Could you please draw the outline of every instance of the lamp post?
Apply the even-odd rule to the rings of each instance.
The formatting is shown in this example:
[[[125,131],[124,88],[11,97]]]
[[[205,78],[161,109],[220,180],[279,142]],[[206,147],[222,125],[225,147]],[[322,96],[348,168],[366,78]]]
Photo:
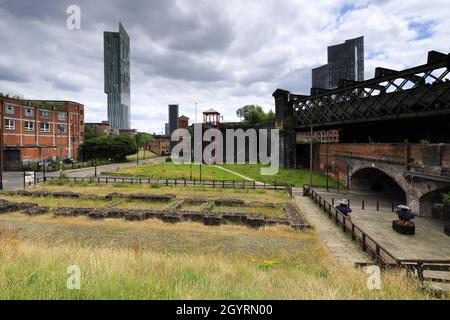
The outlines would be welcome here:
[[[329,191],[329,176],[328,178],[329,173],[329,169],[328,154],[328,144],[326,141],[326,189],[328,193]]]
[[[60,136],[60,158],[59,165],[60,163],[59,173],[61,177],[63,170],[63,158],[62,153],[63,155],[62,148],[62,141],[63,125],[58,125],[58,129]]]
[[[94,124],[95,132],[95,150],[96,150],[94,158],[94,176],[97,177],[97,165],[96,161],[98,145],[97,142],[97,126],[98,125]]]
[[[0,131],[1,129],[0,136],[0,190],[3,190],[3,160],[4,156],[3,143],[3,110],[2,108],[1,114],[2,114],[0,126]]]
[[[312,186],[312,178],[313,160],[313,125],[311,125],[310,136],[310,165],[309,180],[309,184],[311,188]]]

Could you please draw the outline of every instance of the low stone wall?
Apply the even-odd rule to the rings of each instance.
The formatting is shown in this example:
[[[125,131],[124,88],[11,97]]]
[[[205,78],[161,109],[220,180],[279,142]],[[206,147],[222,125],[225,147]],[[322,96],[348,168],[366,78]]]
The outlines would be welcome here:
[[[138,209],[109,207],[95,208],[87,208],[65,207],[59,208],[54,211],[54,215],[64,217],[87,216],[92,219],[118,218],[122,218],[128,221],[142,221],[148,219],[159,219],[167,223],[177,223],[183,221],[201,222],[206,225],[211,226],[217,226],[223,224],[239,224],[248,226],[253,228],[257,228],[265,226],[282,225],[290,226],[295,229],[301,229],[309,227],[309,225],[304,218],[296,205],[289,203],[283,204],[283,209],[287,218],[273,218],[262,215],[254,215],[243,212],[211,212],[213,206],[244,207],[271,207],[275,208],[281,204],[270,203],[248,202],[238,199],[217,199],[213,200],[194,198],[175,202],[165,210]],[[86,195],[70,192],[64,192],[52,193],[44,191],[15,191],[8,194],[45,197],[47,196],[75,198],[84,197],[99,197],[103,199],[119,199],[149,201],[169,202],[177,197],[174,195],[125,194],[117,193],[112,193],[106,196]],[[26,214],[33,216],[48,213],[51,209],[47,207],[42,207],[33,203],[16,203],[0,199],[0,213],[21,210]],[[200,211],[185,211],[181,209],[184,204],[194,205],[203,204],[209,204]]]

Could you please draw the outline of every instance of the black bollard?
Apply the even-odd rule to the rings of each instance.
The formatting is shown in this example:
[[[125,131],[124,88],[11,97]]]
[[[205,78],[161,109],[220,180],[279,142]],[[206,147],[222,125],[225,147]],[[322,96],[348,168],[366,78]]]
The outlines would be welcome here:
[[[365,202],[366,201],[362,200],[362,210],[365,210]]]
[[[377,200],[377,211],[379,211],[379,202]]]
[[[332,204],[334,207],[335,200],[336,199],[332,198]]]

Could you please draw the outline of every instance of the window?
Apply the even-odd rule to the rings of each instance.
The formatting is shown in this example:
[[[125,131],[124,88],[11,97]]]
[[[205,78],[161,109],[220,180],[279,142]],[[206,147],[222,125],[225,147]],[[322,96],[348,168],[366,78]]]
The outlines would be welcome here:
[[[50,132],[50,123],[41,123],[40,126],[40,131],[43,132]]]
[[[10,105],[7,105],[6,108],[5,112],[8,114],[14,114],[15,112],[15,107]]]
[[[5,129],[10,130],[15,130],[15,121],[10,119],[5,119]]]
[[[25,121],[25,131],[34,131],[34,122],[29,121]]]
[[[41,111],[41,117],[45,118],[49,118],[50,116],[50,111]]]
[[[65,121],[66,119],[66,114],[64,113],[58,113],[58,120],[61,121]]]
[[[25,116],[32,117],[34,114],[34,110],[31,108],[25,108]]]
[[[66,125],[64,125],[58,124],[58,133],[65,133],[66,131]]]

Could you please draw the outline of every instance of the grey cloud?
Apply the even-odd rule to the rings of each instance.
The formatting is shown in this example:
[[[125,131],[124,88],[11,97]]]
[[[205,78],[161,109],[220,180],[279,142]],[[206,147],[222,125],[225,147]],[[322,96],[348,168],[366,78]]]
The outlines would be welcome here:
[[[65,91],[80,92],[83,90],[83,84],[76,81],[71,81],[62,77],[53,75],[46,75],[42,78],[51,84],[53,88],[58,89]]]
[[[21,71],[16,69],[17,65],[12,64],[8,67],[1,65],[0,66],[0,80],[20,83],[27,82],[30,80],[29,76],[25,73]]]

